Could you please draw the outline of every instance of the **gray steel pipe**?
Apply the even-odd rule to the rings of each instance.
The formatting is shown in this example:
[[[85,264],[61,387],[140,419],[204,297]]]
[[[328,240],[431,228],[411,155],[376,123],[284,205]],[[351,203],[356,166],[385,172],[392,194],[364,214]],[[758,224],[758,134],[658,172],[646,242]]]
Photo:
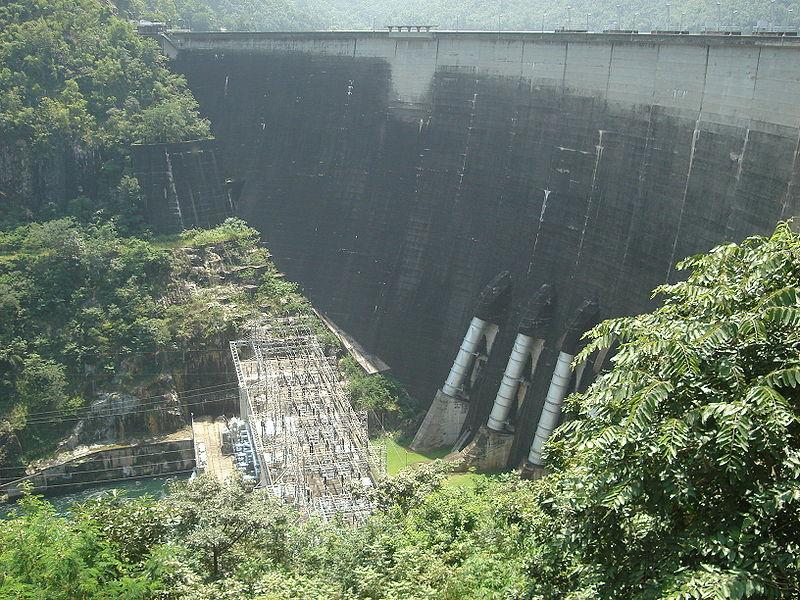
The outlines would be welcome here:
[[[548,440],[558,423],[564,399],[567,394],[572,377],[571,363],[575,355],[563,351],[559,354],[548,391],[528,458],[529,462],[538,466],[543,466],[542,453],[544,444]]]
[[[512,352],[510,356],[487,423],[488,427],[495,431],[502,432],[516,397],[523,371],[534,344],[534,339],[527,335],[519,333],[516,338]]]
[[[476,352],[479,346],[481,338],[489,323],[475,316],[471,322],[458,352],[446,381],[442,388],[442,392],[451,397],[456,397],[465,379],[471,368],[474,361]]]

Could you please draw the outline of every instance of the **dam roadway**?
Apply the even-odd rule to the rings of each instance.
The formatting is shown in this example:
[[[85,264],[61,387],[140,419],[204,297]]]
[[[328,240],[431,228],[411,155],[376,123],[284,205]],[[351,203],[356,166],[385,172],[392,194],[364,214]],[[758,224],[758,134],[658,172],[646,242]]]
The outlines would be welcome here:
[[[722,243],[769,232],[778,220],[797,215],[800,198],[800,42],[791,38],[557,33],[385,32],[238,33],[174,33],[166,47],[176,71],[185,75],[218,141],[216,150],[224,176],[244,183],[237,210],[262,233],[280,268],[301,284],[314,303],[371,351],[383,357],[416,395],[429,400],[446,377],[483,285],[501,270],[511,271],[511,305],[483,373],[474,384],[467,426],[474,428],[488,418],[524,303],[544,282],[553,285],[555,313],[534,380],[523,403],[512,417],[517,433],[512,463],[527,454],[569,315],[586,299],[597,299],[603,318],[651,309],[650,290],[681,275],[673,269],[680,259]]]

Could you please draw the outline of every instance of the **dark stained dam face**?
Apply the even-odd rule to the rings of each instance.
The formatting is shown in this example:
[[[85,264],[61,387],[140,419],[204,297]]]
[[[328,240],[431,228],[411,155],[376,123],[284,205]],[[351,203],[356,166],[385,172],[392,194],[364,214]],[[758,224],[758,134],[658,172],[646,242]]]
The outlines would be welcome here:
[[[511,302],[481,377],[475,383],[467,426],[473,428],[486,421],[525,306],[544,283],[552,285],[554,316],[531,389],[515,418],[517,437],[512,462],[526,455],[567,320],[585,300],[597,300],[602,318],[640,312],[652,307],[651,289],[680,276],[673,267],[683,258],[721,243],[771,231],[778,220],[796,215],[800,200],[798,150],[800,115],[800,44],[691,37],[605,35],[320,33],[314,34],[176,34],[174,69],[186,75],[204,114],[212,121],[223,176],[244,182],[237,212],[261,231],[280,268],[301,285],[317,306],[388,363],[413,393],[429,399],[444,381],[484,285],[502,270],[511,272]]]

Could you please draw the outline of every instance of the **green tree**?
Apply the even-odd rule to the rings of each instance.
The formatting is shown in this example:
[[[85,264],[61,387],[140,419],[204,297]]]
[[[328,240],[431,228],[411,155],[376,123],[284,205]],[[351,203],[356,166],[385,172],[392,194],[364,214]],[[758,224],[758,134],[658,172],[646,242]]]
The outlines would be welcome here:
[[[798,421],[800,366],[800,238],[782,223],[770,238],[751,238],[739,245],[730,244],[686,260],[680,267],[689,271],[686,281],[658,289],[666,304],[651,314],[608,321],[593,329],[591,342],[576,361],[616,340],[620,343],[612,372],[604,375],[584,394],[572,397],[569,408],[581,416],[559,429],[548,453],[553,474],[543,482],[537,499],[545,515],[535,533],[536,559],[529,562],[535,589],[552,589],[553,581],[567,598],[641,599],[658,598],[795,598],[800,587],[800,425]]]
[[[73,521],[57,515],[50,503],[29,496],[20,501],[19,511],[0,528],[0,597],[39,600],[63,600],[117,598],[129,600],[147,599],[152,585],[143,574],[135,572],[116,559],[108,542],[91,523]]]
[[[440,488],[449,474],[453,471],[454,465],[445,461],[437,460],[430,463],[417,465],[403,469],[395,477],[387,477],[380,481],[376,487],[367,490],[366,494],[375,505],[381,509],[396,508],[405,513],[424,503],[429,495]]]
[[[367,375],[364,371],[352,357],[348,355],[341,360],[339,365],[347,380],[347,392],[351,402],[356,409],[372,411],[383,421],[386,415],[397,415],[404,418],[409,418],[414,416],[419,408],[415,401],[407,393],[401,383],[391,376],[380,374]]]
[[[165,543],[174,518],[167,511],[165,505],[148,496],[136,498],[128,498],[114,490],[111,494],[98,497],[72,507],[71,512],[80,520],[95,527],[107,542],[117,558],[123,563],[141,565],[150,557],[150,553],[161,544]]]
[[[167,510],[177,522],[174,531],[181,543],[198,555],[210,578],[215,579],[232,570],[240,559],[250,553],[260,550],[264,559],[281,557],[285,551],[286,528],[294,520],[288,507],[282,506],[267,490],[254,490],[239,478],[234,478],[222,483],[210,476],[202,476],[192,481],[176,485],[167,502]]]
[[[155,42],[137,35],[132,25],[115,16],[108,4],[99,0],[11,0],[0,5],[0,149],[15,159],[16,167],[0,194],[5,199],[0,210],[0,222],[14,222],[72,214],[83,219],[121,215],[127,226],[141,225],[130,216],[132,207],[118,204],[133,199],[130,183],[121,180],[130,173],[127,148],[133,143],[172,142],[209,137],[209,123],[199,116],[196,102],[186,88],[185,81],[168,70]],[[50,186],[45,193],[32,194],[40,170],[63,169],[79,182],[69,189]]]
[[[18,395],[21,402],[35,410],[42,410],[49,407],[61,405],[65,399],[67,385],[64,366],[50,360],[46,360],[38,355],[34,354],[24,359],[24,365],[16,385]]]

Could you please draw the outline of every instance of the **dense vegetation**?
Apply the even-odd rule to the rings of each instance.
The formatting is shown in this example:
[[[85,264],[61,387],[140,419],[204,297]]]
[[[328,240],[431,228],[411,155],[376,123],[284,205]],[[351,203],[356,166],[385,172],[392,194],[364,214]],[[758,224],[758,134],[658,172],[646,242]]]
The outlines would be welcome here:
[[[682,27],[696,31],[721,27],[750,30],[754,26],[766,27],[791,25],[796,28],[800,23],[800,1],[788,0],[752,2],[733,0],[717,7],[716,3],[693,0],[678,0],[669,3],[639,0],[628,0],[618,3],[597,3],[590,0],[560,0],[534,3],[524,0],[257,0],[116,0],[122,13],[130,16],[169,20],[175,24],[200,30],[224,28],[234,30],[279,30],[349,28],[383,28],[386,24],[415,23],[435,24],[445,29],[514,30],[535,30],[562,27],[579,29],[587,26],[594,31],[617,27],[621,17],[622,29],[650,30]]]
[[[60,419],[87,405],[102,392],[120,391],[146,398],[172,390],[172,378],[188,369],[183,352],[217,348],[224,358],[228,341],[246,320],[261,314],[306,311],[306,304],[294,285],[280,278],[255,232],[240,221],[230,220],[214,230],[188,231],[175,238],[152,240],[120,236],[112,225],[81,225],[70,218],[25,226],[0,234],[0,465],[51,449],[51,442],[66,431]]]
[[[331,7],[323,2],[298,2],[291,0],[115,0],[120,15],[129,18],[144,18],[152,20],[167,21],[176,27],[197,30],[214,30],[222,28],[241,31],[268,30],[325,29],[333,25],[328,21],[332,16]]]
[[[302,521],[263,492],[245,493],[238,482],[223,486],[205,479],[182,485],[163,501],[98,501],[76,508],[72,519],[59,518],[45,503],[29,499],[0,532],[0,593],[13,597],[294,599],[428,599],[507,598],[598,600],[797,598],[800,591],[800,323],[800,238],[783,223],[769,239],[752,238],[685,261],[687,281],[659,289],[665,305],[651,314],[605,322],[593,330],[586,354],[615,340],[619,345],[613,368],[582,394],[571,396],[569,409],[578,417],[561,427],[547,449],[549,475],[531,483],[511,474],[492,479],[478,478],[473,485],[441,486],[448,468],[435,462],[383,482],[371,494],[380,510],[359,528]]]
[[[181,78],[166,69],[155,42],[139,37],[130,24],[114,16],[110,6],[98,0],[13,0],[0,3],[0,225],[27,220],[73,215],[85,219],[117,216],[128,227],[139,194],[135,182],[126,176],[128,147],[132,143],[168,142],[208,137],[209,124],[198,116],[196,103]],[[75,178],[78,183],[52,182],[54,177]]]
[[[420,407],[413,398],[408,395],[401,383],[391,375],[377,374],[367,375],[354,359],[350,355],[346,355],[338,364],[347,382],[347,392],[350,400],[354,407],[360,410],[365,410],[376,417],[381,427],[394,429],[402,425],[404,420],[413,419],[418,413]]]

